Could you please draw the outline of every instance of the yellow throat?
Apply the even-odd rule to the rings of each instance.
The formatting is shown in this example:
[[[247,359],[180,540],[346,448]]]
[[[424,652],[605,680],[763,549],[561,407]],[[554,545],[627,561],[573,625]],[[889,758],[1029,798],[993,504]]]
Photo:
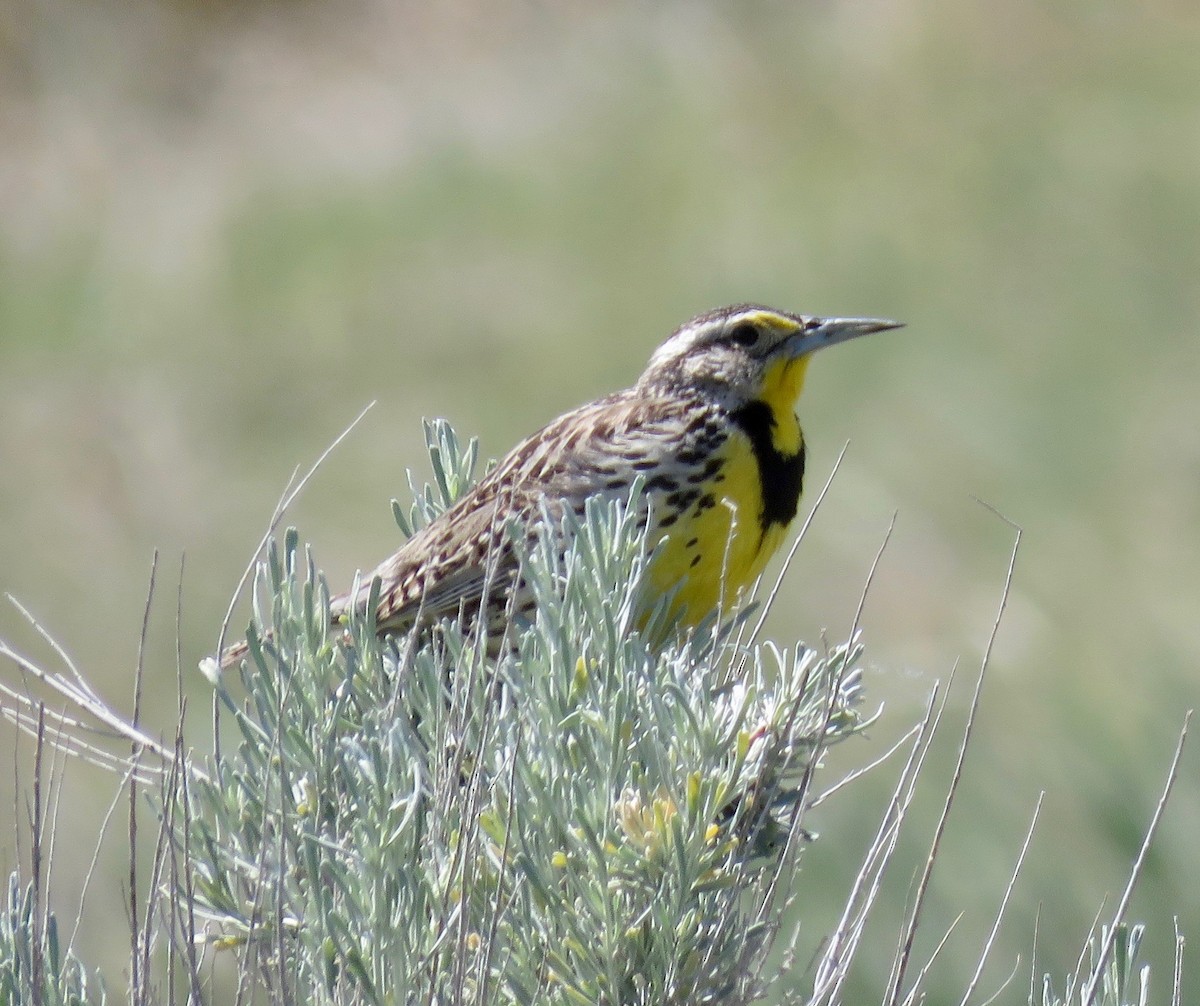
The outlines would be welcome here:
[[[804,436],[794,411],[802,388],[808,362],[808,355],[774,362],[765,371],[759,395],[739,411],[747,417],[743,425],[736,425],[715,455],[722,460],[717,477],[700,487],[715,496],[715,505],[687,510],[672,527],[651,571],[652,583],[662,592],[675,591],[670,614],[693,626],[713,611],[729,612],[745,590],[751,588],[780,546],[795,515],[801,489],[804,461]]]

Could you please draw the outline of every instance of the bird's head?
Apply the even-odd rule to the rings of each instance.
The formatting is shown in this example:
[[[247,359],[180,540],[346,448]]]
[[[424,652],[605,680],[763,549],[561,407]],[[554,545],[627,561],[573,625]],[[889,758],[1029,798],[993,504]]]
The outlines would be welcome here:
[[[640,381],[644,385],[687,386],[719,398],[728,406],[760,399],[790,409],[800,393],[808,359],[816,350],[867,334],[901,327],[899,322],[879,319],[853,318],[821,318],[788,313],[757,305],[737,305],[702,314],[683,325],[655,351]]]

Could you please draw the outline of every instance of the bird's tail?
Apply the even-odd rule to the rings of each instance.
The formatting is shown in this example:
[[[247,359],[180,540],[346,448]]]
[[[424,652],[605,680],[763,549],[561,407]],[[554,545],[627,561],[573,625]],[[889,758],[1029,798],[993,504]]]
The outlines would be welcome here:
[[[202,667],[210,662],[213,667],[225,672],[236,668],[249,655],[250,645],[245,638],[221,650],[219,657],[211,656],[202,661]],[[336,626],[345,621],[353,598],[347,593],[332,598],[330,602],[330,626]],[[270,643],[273,639],[273,629],[260,630],[259,639],[261,643]],[[364,602],[359,601],[359,609],[363,607]]]
[[[221,651],[221,671],[231,671],[246,658],[246,654],[250,652],[250,644],[245,639],[239,642],[235,642],[233,646],[228,646]],[[265,638],[270,639],[269,633]]]

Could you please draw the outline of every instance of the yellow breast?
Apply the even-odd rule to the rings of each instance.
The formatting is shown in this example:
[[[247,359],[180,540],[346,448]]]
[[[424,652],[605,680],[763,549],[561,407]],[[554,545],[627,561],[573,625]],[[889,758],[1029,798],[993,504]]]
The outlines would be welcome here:
[[[804,468],[804,439],[794,409],[806,374],[807,358],[781,360],[766,371],[756,397],[728,414],[728,436],[712,456],[721,460],[720,469],[698,486],[699,500],[683,508],[663,530],[666,540],[650,572],[651,582],[662,592],[676,591],[671,613],[693,626],[713,611],[730,612],[744,590],[752,586],[780,546],[797,511]],[[671,497],[664,500],[669,510]]]
[[[713,610],[729,611],[743,590],[753,584],[781,543],[787,526],[779,523],[762,524],[763,496],[759,466],[747,435],[736,429],[718,451],[723,463],[715,481],[701,487],[701,500],[687,508],[665,532],[666,540],[650,571],[651,583],[664,593],[678,587],[672,610],[687,624],[696,624]],[[708,493],[713,497],[712,505],[700,505]]]

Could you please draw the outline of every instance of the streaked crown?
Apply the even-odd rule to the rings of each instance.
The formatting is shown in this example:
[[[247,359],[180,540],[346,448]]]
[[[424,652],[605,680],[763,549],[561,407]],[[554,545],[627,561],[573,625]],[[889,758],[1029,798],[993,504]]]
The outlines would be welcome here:
[[[701,314],[682,326],[655,351],[639,383],[646,385],[684,386],[714,393],[721,397],[752,398],[758,393],[769,370],[779,362],[799,359],[821,348],[865,334],[900,327],[900,323],[881,319],[857,318],[823,318],[795,314],[753,304],[740,304]]]

